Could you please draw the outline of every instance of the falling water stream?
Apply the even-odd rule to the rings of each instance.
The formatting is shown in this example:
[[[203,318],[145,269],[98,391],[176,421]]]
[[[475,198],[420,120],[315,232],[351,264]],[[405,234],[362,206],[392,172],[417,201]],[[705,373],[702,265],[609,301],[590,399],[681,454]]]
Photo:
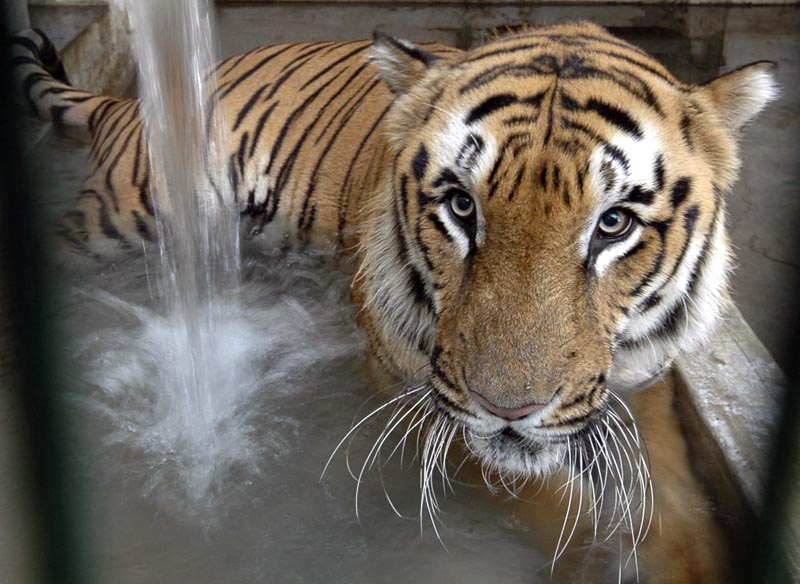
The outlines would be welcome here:
[[[177,399],[171,404],[175,420],[188,442],[197,446],[197,454],[219,455],[221,415],[230,414],[219,402],[219,396],[228,397],[238,391],[242,380],[235,377],[236,358],[224,333],[235,319],[241,305],[238,215],[224,174],[220,172],[226,129],[214,111],[217,105],[214,91],[215,35],[208,0],[127,0],[127,5],[138,69],[140,108],[154,176],[153,201],[157,226],[160,263],[157,290],[171,329],[171,351],[165,356],[172,370],[171,382]],[[205,465],[210,473],[215,467]]]

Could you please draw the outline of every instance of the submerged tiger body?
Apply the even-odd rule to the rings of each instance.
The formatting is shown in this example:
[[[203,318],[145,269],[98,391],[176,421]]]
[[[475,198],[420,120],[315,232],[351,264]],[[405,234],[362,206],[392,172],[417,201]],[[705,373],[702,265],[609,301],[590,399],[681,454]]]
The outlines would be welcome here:
[[[589,23],[526,30],[465,52],[438,45],[419,46],[379,34],[373,42],[298,43],[262,48],[225,60],[216,67],[218,105],[213,114],[225,120],[229,137],[224,169],[231,191],[220,193],[238,205],[249,237],[301,246],[332,243],[357,255],[352,295],[376,365],[394,377],[409,379],[424,371],[425,405],[463,435],[469,449],[488,468],[516,477],[543,476],[567,462],[574,446],[602,425],[612,390],[624,393],[651,385],[679,351],[690,349],[707,338],[724,309],[731,252],[724,226],[724,197],[734,182],[738,166],[737,141],[741,128],[777,94],[770,63],[755,63],[700,86],[683,84],[643,52]],[[42,54],[43,39],[32,32],[18,43],[17,67],[25,94],[42,117],[90,128],[94,169],[62,225],[62,235],[72,244],[103,256],[153,238],[152,178],[136,101],[91,95],[56,79]]]

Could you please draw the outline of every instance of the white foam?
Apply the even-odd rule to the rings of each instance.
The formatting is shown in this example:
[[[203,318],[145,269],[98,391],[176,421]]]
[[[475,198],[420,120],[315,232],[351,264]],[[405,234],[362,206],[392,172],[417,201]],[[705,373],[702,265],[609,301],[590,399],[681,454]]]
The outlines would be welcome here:
[[[162,299],[147,300],[154,283],[143,277],[141,260],[112,268],[74,289],[68,302],[74,351],[84,387],[76,400],[111,423],[103,440],[108,453],[119,452],[119,448],[135,451],[135,475],[143,478],[144,492],[181,501],[180,507],[200,511],[215,503],[231,475],[258,474],[268,462],[291,453],[296,420],[281,413],[281,399],[293,399],[318,387],[308,383],[308,372],[318,371],[323,380],[326,365],[362,353],[362,337],[353,324],[348,300],[348,275],[330,268],[331,261],[319,256],[283,255],[279,257],[251,257],[246,264],[247,277],[239,300],[227,298],[213,304],[220,324],[200,333],[201,351],[192,346],[184,320],[164,308]],[[205,355],[203,362],[196,362],[197,354]]]

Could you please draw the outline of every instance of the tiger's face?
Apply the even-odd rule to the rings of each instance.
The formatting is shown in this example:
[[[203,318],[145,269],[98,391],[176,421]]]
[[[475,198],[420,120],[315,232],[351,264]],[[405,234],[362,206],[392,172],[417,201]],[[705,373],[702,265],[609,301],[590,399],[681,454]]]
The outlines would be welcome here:
[[[436,408],[463,428],[469,448],[491,467],[527,476],[546,473],[563,460],[571,438],[583,434],[605,410],[611,392],[642,386],[664,369],[678,351],[690,348],[707,337],[724,308],[730,253],[724,226],[724,195],[734,180],[738,164],[735,140],[741,127],[776,94],[771,64],[757,63],[699,87],[683,85],[647,55],[591,24],[576,24],[526,31],[452,58],[439,58],[406,42],[378,35],[372,61],[397,95],[386,119],[386,136],[392,155],[392,172],[366,232],[361,268],[366,284],[365,308],[373,322],[368,327],[378,354],[404,376],[426,366]]]

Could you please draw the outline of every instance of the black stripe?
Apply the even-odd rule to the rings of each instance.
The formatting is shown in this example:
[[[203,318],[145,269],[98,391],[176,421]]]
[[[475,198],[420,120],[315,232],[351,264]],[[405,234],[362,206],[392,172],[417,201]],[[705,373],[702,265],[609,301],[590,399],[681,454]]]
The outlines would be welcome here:
[[[308,106],[319,97],[322,92],[345,71],[340,71],[319,87],[312,93],[297,107],[291,113],[286,119],[272,147],[268,164],[265,174],[269,175],[272,167],[278,158],[278,154],[296,118],[305,111]],[[272,209],[265,218],[266,222],[270,222],[278,209],[279,196],[288,181],[300,148],[304,143],[310,132],[319,120],[318,115],[311,124],[307,126],[292,151],[285,159],[276,179],[275,196]]]
[[[459,152],[456,157],[456,164],[460,169],[469,170],[473,168],[478,158],[484,149],[485,143],[482,137],[471,132],[467,137]]]
[[[681,119],[680,126],[681,133],[684,141],[689,149],[692,150],[693,148],[693,143],[691,137],[691,120],[688,115],[684,114]]]
[[[138,102],[132,101],[126,105],[126,107],[120,108],[120,115],[114,119],[114,121],[109,128],[103,130],[103,138],[97,145],[97,162],[98,166],[102,166],[111,154],[114,149],[120,142],[125,131],[129,129],[128,139],[135,132],[138,109]],[[121,122],[123,125],[117,132],[116,130]],[[125,143],[127,146],[127,139]]]
[[[560,409],[565,410],[577,405],[588,400],[589,399],[589,395],[583,393],[579,393],[576,397],[566,402],[560,403]],[[593,394],[597,387],[598,386],[593,386],[590,391],[590,394],[594,395]]]
[[[412,263],[408,268],[408,281],[411,286],[411,290],[414,294],[414,302],[426,308],[429,313],[433,314],[433,301],[425,289],[425,285],[422,280],[422,275]]]
[[[245,156],[244,152],[248,143],[249,135],[249,131],[245,131],[241,136],[239,146],[235,155],[235,159],[237,163],[239,173],[243,180],[245,171],[244,167],[245,165]]]
[[[118,101],[112,98],[107,99],[93,110],[88,119],[87,125],[90,132],[94,133],[96,131],[95,124],[98,117],[104,121],[106,112]],[[92,147],[94,149],[94,143]]]
[[[652,280],[660,271],[664,260],[665,252],[665,240],[666,232],[670,224],[670,220],[665,221],[657,221],[644,224],[645,226],[652,227],[657,231],[660,241],[660,247],[652,268],[648,272],[639,282],[630,293],[631,296],[638,296],[641,292]]]
[[[261,134],[265,125],[272,113],[280,103],[279,101],[274,101],[261,115],[255,127],[252,141],[251,141],[247,156],[249,159],[253,157],[260,139]]]
[[[393,46],[414,59],[428,65],[440,59],[437,55],[421,49],[414,45],[409,46],[395,38],[379,30],[373,30],[373,40],[376,42],[384,42]]]
[[[316,145],[324,138],[329,136],[328,131],[333,124],[341,114],[347,110],[342,119],[334,134],[338,134],[343,126],[349,119],[352,114],[353,109],[359,107],[364,97],[370,93],[375,86],[381,83],[381,81],[371,76],[367,76],[363,83],[356,89],[350,92],[350,96],[341,104],[325,125],[320,131],[313,144]],[[335,97],[339,97],[339,94],[350,88],[351,84],[360,73],[366,68],[366,64],[357,69],[342,85],[340,90]],[[356,102],[348,111],[348,106],[354,101]]]
[[[660,337],[669,336],[676,337],[678,328],[682,322],[686,323],[686,306],[682,295],[675,304],[660,322],[654,336]]]
[[[300,150],[312,132],[322,120],[328,109],[334,102],[348,87],[349,82],[365,68],[366,63],[351,74],[347,81],[338,88],[316,112],[314,119],[307,126],[281,169],[276,185],[276,195],[280,194],[295,163]],[[310,230],[314,222],[315,214],[306,217],[312,195],[316,188],[318,173],[328,153],[328,149],[333,142],[334,136],[318,158],[307,187],[298,221],[298,228],[302,228],[306,232]],[[321,92],[335,81],[347,70],[342,68],[311,95],[304,103],[302,107],[314,100]],[[347,120],[343,120],[335,135],[338,135],[338,131]],[[353,158],[358,158],[359,150]],[[347,192],[346,184],[342,191]],[[330,67],[325,70],[330,72]]]
[[[535,61],[545,58],[547,56],[540,56],[525,64],[512,63],[493,67],[475,76],[469,80],[459,88],[459,94],[462,95],[485,86],[502,77],[510,77],[515,80],[520,79],[524,79],[537,76],[552,76],[558,73],[552,66],[547,67],[543,67]]]
[[[254,92],[243,106],[237,115],[232,131],[236,132],[244,119],[251,110],[258,100],[263,92],[271,85],[268,83],[261,86],[258,90]]]
[[[291,62],[284,66],[282,74],[276,79],[269,92],[264,98],[265,103],[271,100],[285,83],[298,71],[304,68],[309,61],[318,53],[324,50],[322,54],[316,56],[316,59],[321,59],[330,52],[336,49],[337,45],[333,43],[323,43],[319,46],[315,45],[310,49],[296,56]]]
[[[19,55],[14,57],[10,60],[10,64],[15,67],[27,64],[34,65],[40,67],[40,63],[37,59],[27,56]]]
[[[209,81],[213,76],[217,75],[218,78],[226,76],[237,67],[240,62],[255,52],[255,50],[252,50],[245,53],[227,58],[217,63],[205,76],[204,81]],[[221,71],[222,67],[231,62],[231,66],[225,71]]]
[[[134,149],[134,155],[132,175],[132,180],[133,184],[138,186],[139,170],[143,153],[142,148],[143,133],[141,124],[139,122],[137,140]]]
[[[422,120],[422,125],[427,124],[434,112],[438,110],[438,105],[443,95],[445,90],[444,86],[438,88],[436,94],[431,98],[427,104],[428,107]]]
[[[619,59],[622,61],[639,68],[659,78],[673,86],[675,85],[675,81],[673,77],[655,68],[655,67],[614,51],[605,51],[598,49],[593,50],[593,52],[598,55],[603,55]]]
[[[623,199],[625,202],[646,205],[650,205],[654,202],[655,194],[652,190],[645,189],[639,185],[636,185],[628,191],[627,196]]]
[[[492,185],[492,189],[489,194],[490,199],[493,195],[496,187],[495,183],[495,179],[505,155],[505,151],[501,150],[500,155],[496,159],[494,164],[487,179],[489,184]]]
[[[400,218],[399,222],[402,227],[407,227],[408,225],[408,175],[403,173],[400,178],[399,200],[400,206]]]
[[[719,213],[722,207],[720,198],[715,199],[715,205],[710,224],[710,231],[706,237],[693,273],[690,275],[690,279],[687,288],[688,294],[693,295],[697,281],[701,279],[709,258],[709,250],[713,240]]]
[[[526,165],[521,165],[516,174],[515,178],[511,184],[511,189],[507,197],[507,201],[512,201],[517,191],[519,186],[521,185],[523,176],[526,170]]]
[[[658,302],[656,297],[667,284],[671,282],[683,263],[694,235],[694,230],[699,213],[699,207],[693,204],[684,214],[684,225],[685,237],[680,251],[673,266],[663,284],[649,294],[642,302],[646,309],[655,306]]]
[[[416,154],[412,162],[412,168],[415,179],[419,182],[424,177],[428,164],[428,154],[424,144],[421,144],[418,149]]]
[[[316,178],[323,162],[340,133],[364,101],[364,99],[380,82],[376,78],[368,88],[358,98],[343,117],[333,133],[326,132],[331,124],[358,93],[354,93],[334,114],[331,119],[322,130],[315,143],[324,135],[328,135],[329,139],[319,158],[311,177],[309,188],[304,198],[304,209],[317,185]],[[339,198],[339,214],[338,232],[340,243],[345,224],[346,208],[351,191],[349,187],[350,177],[356,162],[359,158],[367,141],[372,135],[387,112],[388,106],[378,117],[373,124],[372,128],[365,135],[351,160],[349,167],[342,184],[342,194]],[[342,88],[348,87],[350,82],[364,67],[360,67],[343,85]],[[326,105],[326,107],[341,93],[341,89]],[[311,229],[311,222],[306,224],[306,229]]]
[[[643,302],[641,302],[641,311],[646,312],[650,310],[659,304],[664,298],[657,292],[652,293],[652,294],[645,298]]]
[[[357,154],[352,157],[344,182],[345,187],[344,190],[345,195],[340,197],[339,221],[338,224],[339,240],[342,241],[342,234],[345,227],[347,210],[349,205],[349,196],[351,193],[347,188],[352,173],[355,167],[356,162],[359,158],[359,154],[363,151],[366,144],[380,126],[391,105],[389,102],[376,119],[372,126],[362,139],[357,150]],[[364,101],[360,101],[354,106],[352,110],[342,122],[337,130],[337,134],[355,113],[358,107]],[[376,82],[370,86],[365,94],[366,95],[380,85],[380,80],[376,80]],[[333,144],[333,137],[329,144]]]
[[[471,110],[464,122],[468,125],[472,124],[480,120],[489,115],[493,112],[519,102],[517,95],[509,94],[501,94],[490,97]]]
[[[552,134],[554,121],[554,113],[556,98],[560,91],[558,84],[558,78],[553,89],[553,93],[549,101],[547,113],[547,125],[543,143],[548,146]]]
[[[654,111],[658,113],[661,117],[666,117],[655,95],[650,88],[650,84],[628,71],[625,71],[616,67],[612,67],[609,69],[626,80],[625,81],[636,85],[635,88],[629,85],[625,88],[631,93],[641,100]],[[616,83],[623,84],[618,79]]]
[[[49,108],[51,119],[56,122],[61,122],[63,118],[64,113],[69,110],[73,106],[62,106],[54,105]]]
[[[670,201],[674,209],[681,205],[691,191],[691,179],[688,177],[682,177],[672,185]]]
[[[96,158],[100,166],[108,156],[118,136],[114,131],[120,121],[131,108],[134,104],[134,99],[126,102],[117,102],[118,107],[109,113],[106,111],[94,131],[94,141],[92,148],[96,153]],[[109,140],[112,143],[108,144]]]
[[[22,89],[23,93],[32,103],[31,92],[32,88],[39,82],[46,82],[50,83],[53,82],[53,78],[49,74],[42,72],[35,72],[26,76]]]
[[[228,177],[234,197],[234,202],[238,204],[239,179],[240,175],[237,168],[236,159],[236,154],[229,155],[228,164]]]
[[[151,242],[155,240],[147,224],[136,210],[132,210],[131,213],[133,217],[136,226],[136,230],[140,237],[146,241]]]
[[[421,219],[420,215],[415,215],[416,223],[415,222],[414,236],[417,247],[421,254],[426,267],[431,274],[434,270],[434,266],[430,258],[430,250],[422,238]]]
[[[646,246],[645,242],[640,240],[637,244],[627,251],[620,256],[619,255],[618,261],[632,256],[638,253],[643,250]]]
[[[443,168],[436,180],[432,183],[434,188],[438,188],[446,184],[452,184],[466,191],[466,187],[456,174],[449,168]]]
[[[633,135],[638,139],[642,139],[643,135],[639,125],[626,113],[617,107],[591,97],[586,104],[585,108],[596,113],[612,124],[621,128],[626,132]]]
[[[448,242],[453,242],[453,238],[444,225],[441,221],[436,213],[432,212],[428,214],[428,218],[433,224],[436,229],[441,232]]]
[[[521,125],[530,125],[534,124],[538,121],[540,116],[538,112],[532,115],[526,116],[512,116],[508,118],[504,119],[502,123],[507,127],[511,127]]]
[[[91,189],[85,189],[80,192],[82,196],[91,195],[99,204],[98,218],[101,231],[106,237],[119,241],[124,242],[125,238],[112,222],[108,212],[107,204],[99,193]]]
[[[289,50],[299,46],[295,44],[291,44],[281,47],[280,45],[273,48],[278,49],[261,60],[249,69],[240,75],[229,85],[225,89],[220,95],[220,99],[224,98],[245,81],[254,74],[267,63]]]
[[[659,191],[663,190],[665,184],[663,155],[659,154],[655,162],[654,174],[656,181],[656,190]]]
[[[332,69],[342,63],[348,60],[359,53],[364,51],[368,46],[362,46],[351,51],[334,61],[318,72],[310,78],[300,87],[300,91],[305,89],[314,82],[327,73]],[[336,48],[340,48],[359,41],[350,41],[352,42],[340,43]]]
[[[30,39],[26,37],[19,36],[15,36],[10,39],[11,44],[16,44],[21,45],[34,55],[37,59],[37,64],[40,63],[39,52],[40,54],[40,47],[35,42]]]
[[[395,223],[395,232],[398,244],[398,251],[400,263],[403,268],[408,270],[408,283],[414,295],[416,304],[427,308],[429,313],[433,314],[433,302],[427,294],[421,275],[417,269],[412,263],[409,256],[408,249],[404,234],[405,230],[402,222],[400,218],[400,211],[395,204],[393,216]]]

